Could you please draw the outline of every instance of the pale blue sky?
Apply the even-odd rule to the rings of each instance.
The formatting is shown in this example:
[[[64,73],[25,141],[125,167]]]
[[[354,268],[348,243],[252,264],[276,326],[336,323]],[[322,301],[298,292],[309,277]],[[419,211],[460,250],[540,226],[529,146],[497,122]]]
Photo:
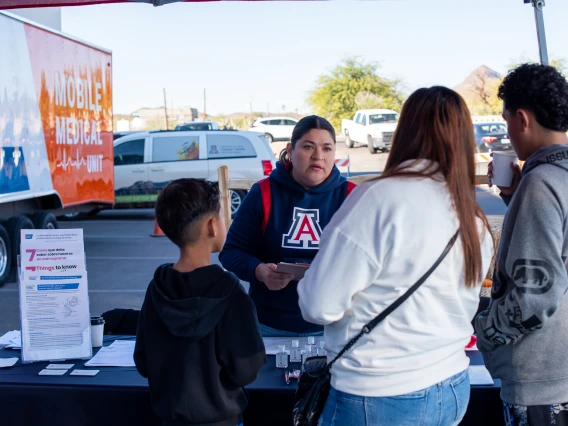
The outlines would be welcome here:
[[[201,111],[203,106],[203,88],[207,88],[207,112],[215,114],[249,110],[249,101],[256,111],[279,112],[284,104],[289,111],[309,112],[305,100],[318,75],[324,73],[348,55],[358,55],[367,60],[380,62],[383,76],[400,78],[407,93],[419,87],[437,84],[455,86],[478,66],[483,64],[503,73],[511,60],[523,55],[539,58],[533,8],[518,0],[393,0],[385,1],[177,3],[156,8],[146,4],[124,4],[63,8],[63,31],[113,50],[114,71],[114,113],[129,113],[142,106],[159,106],[163,104],[163,86],[168,90],[168,106],[192,105]],[[549,53],[554,56],[568,58],[568,0],[546,0],[545,19]]]

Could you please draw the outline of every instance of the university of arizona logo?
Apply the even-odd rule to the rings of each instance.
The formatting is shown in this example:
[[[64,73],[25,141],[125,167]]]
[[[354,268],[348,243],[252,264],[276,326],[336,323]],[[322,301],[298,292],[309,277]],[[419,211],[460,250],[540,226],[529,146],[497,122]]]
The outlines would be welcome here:
[[[322,231],[319,224],[319,209],[304,209],[295,207],[293,214],[293,221],[289,231],[287,234],[283,235],[282,246],[286,248],[307,249],[318,249]]]

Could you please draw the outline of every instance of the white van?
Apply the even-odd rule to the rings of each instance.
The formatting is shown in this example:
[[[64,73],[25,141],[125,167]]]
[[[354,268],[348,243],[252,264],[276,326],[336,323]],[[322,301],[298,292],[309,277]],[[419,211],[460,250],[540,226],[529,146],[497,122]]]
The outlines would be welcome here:
[[[225,165],[229,167],[230,178],[259,180],[269,175],[276,164],[276,158],[268,143],[261,133],[247,131],[154,131],[137,133],[114,140],[115,202],[115,208],[128,208],[153,207],[160,191],[171,181],[181,178],[195,178],[206,179],[214,182],[218,182],[218,167]],[[231,191],[231,210],[232,216],[238,210],[246,191]]]

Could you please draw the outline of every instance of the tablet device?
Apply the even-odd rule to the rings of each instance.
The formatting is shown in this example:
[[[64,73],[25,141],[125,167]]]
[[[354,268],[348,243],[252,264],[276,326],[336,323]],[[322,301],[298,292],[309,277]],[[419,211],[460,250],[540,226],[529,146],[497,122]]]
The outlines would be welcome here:
[[[301,263],[290,263],[282,262],[277,264],[276,272],[294,274],[297,281],[303,278],[306,271],[310,265]]]

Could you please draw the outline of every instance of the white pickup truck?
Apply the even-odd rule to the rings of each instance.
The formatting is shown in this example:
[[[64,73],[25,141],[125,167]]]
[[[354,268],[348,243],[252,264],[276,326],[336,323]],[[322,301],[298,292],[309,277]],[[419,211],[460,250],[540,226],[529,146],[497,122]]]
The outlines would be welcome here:
[[[393,135],[398,123],[399,115],[396,111],[385,109],[371,109],[367,110],[360,110],[355,113],[354,120],[342,119],[342,132],[345,137],[345,143],[348,148],[352,148],[355,142],[357,142],[368,146],[370,153],[375,154],[378,148],[384,152],[389,150],[392,143]]]

